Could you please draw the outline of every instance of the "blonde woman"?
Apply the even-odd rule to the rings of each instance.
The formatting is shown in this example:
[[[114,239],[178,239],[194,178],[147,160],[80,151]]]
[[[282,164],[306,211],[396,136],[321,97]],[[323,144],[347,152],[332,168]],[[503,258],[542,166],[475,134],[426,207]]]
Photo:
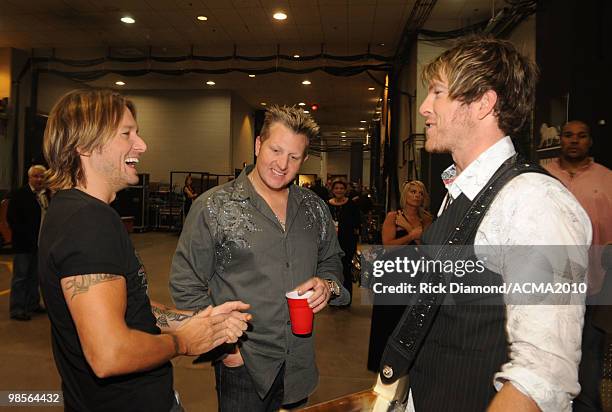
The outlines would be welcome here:
[[[401,195],[400,202],[401,208],[396,211],[392,211],[388,213],[383,224],[382,231],[382,241],[383,245],[397,245],[420,244],[420,240],[423,233],[429,226],[432,222],[432,216],[427,210],[430,201],[428,193],[423,183],[417,180],[413,180],[404,184]]]
[[[428,193],[423,183],[417,180],[404,183],[400,199],[400,209],[388,213],[382,226],[382,245],[412,245],[421,243],[422,233],[432,224],[432,216],[427,210],[430,201]],[[368,360],[368,369],[377,372],[379,367],[384,349],[387,341],[400,319],[405,309],[404,305],[373,305]]]

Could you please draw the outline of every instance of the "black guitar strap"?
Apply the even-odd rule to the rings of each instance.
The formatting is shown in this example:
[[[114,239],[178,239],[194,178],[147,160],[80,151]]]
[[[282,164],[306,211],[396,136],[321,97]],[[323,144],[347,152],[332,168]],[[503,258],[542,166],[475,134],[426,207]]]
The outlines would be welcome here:
[[[440,293],[426,293],[419,296],[415,304],[407,307],[402,317],[388,341],[382,358],[380,372],[382,383],[391,384],[401,377],[407,374],[414,361],[416,354],[435,319],[445,295]],[[538,165],[520,160],[515,155],[502,164],[482,190],[478,194],[460,223],[451,233],[436,254],[434,259],[443,261],[457,259],[462,252],[462,248],[453,246],[464,245],[468,239],[472,239],[474,235],[495,197],[506,184],[515,177],[524,173],[548,173]],[[427,283],[440,284],[444,283],[446,278],[442,273],[426,273],[422,281]]]

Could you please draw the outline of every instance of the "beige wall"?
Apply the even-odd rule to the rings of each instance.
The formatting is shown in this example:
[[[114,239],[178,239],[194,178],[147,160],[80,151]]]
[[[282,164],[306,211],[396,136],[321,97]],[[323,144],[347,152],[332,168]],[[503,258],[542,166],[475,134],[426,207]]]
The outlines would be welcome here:
[[[251,164],[254,158],[254,121],[252,108],[237,95],[232,93],[231,100],[231,137],[232,169],[241,169],[244,162]]]
[[[149,173],[152,181],[169,181],[171,171],[198,171],[219,174],[233,174],[231,163],[231,140],[230,119],[231,97],[229,92],[208,92],[184,90],[178,91],[163,90],[149,91],[139,91],[133,90],[125,93],[136,104],[140,133],[147,143],[148,148],[139,165],[139,172]]]
[[[327,174],[334,175],[346,175],[347,179],[350,178],[350,152],[327,152]]]

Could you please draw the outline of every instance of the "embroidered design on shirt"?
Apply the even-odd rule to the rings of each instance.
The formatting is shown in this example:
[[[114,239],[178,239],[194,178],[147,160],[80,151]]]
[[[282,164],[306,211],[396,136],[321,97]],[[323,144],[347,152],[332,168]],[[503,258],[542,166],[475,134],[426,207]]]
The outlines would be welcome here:
[[[325,206],[316,194],[305,193],[304,205],[305,207],[305,230],[311,230],[315,228],[319,234],[319,240],[322,241],[326,238],[329,225],[329,218],[324,208]]]
[[[262,231],[256,225],[249,207],[248,200],[240,195],[244,188],[240,185],[230,185],[220,189],[211,195],[206,201],[206,207],[211,220],[208,223],[216,243],[215,252],[218,272],[222,273],[226,265],[232,258],[232,248],[245,249],[252,247],[247,239],[247,233],[251,233],[257,231]]]

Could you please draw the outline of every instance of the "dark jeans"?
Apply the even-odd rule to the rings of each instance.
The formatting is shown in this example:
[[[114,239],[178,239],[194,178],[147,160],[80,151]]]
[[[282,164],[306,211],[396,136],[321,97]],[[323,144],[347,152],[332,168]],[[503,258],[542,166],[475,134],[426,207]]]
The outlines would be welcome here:
[[[19,253],[15,254],[13,264],[13,276],[11,281],[10,304],[10,316],[21,315],[27,315],[39,307],[40,298],[39,289],[37,253]]]
[[[593,325],[592,316],[594,307],[587,305],[586,309],[582,340],[582,355],[579,367],[579,382],[581,386],[581,393],[573,400],[573,412],[599,412],[603,410],[602,406],[601,397],[600,386],[603,375],[606,336],[605,332]]]
[[[244,365],[230,368],[226,366],[221,362],[215,362],[216,387],[218,398],[219,412],[240,412],[244,411],[253,412],[267,412],[278,411],[282,405],[284,394],[284,387],[283,383],[284,375],[284,365],[280,370],[268,393],[263,399],[259,397],[251,377]]]

